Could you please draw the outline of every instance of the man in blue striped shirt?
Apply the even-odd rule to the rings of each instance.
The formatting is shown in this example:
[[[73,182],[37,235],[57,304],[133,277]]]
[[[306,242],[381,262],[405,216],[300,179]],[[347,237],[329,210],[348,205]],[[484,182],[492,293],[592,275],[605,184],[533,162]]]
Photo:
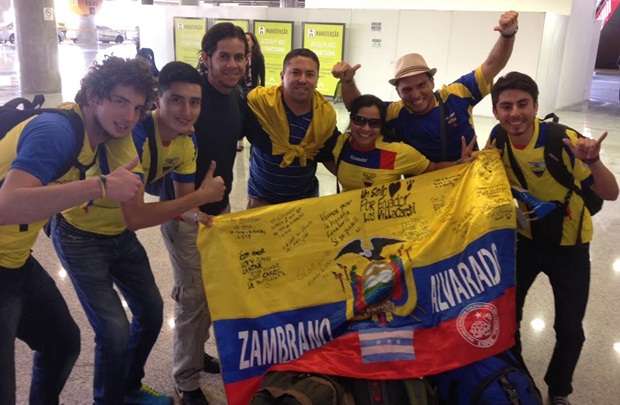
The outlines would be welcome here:
[[[402,141],[414,147],[433,162],[459,160],[461,153],[461,140],[463,136],[468,144],[476,136],[473,124],[472,110],[491,90],[493,79],[506,65],[511,55],[518,27],[518,12],[508,11],[501,15],[497,25],[494,29],[499,35],[486,60],[477,68],[435,91],[434,76],[437,70],[428,66],[421,54],[409,53],[396,60],[394,77],[388,81],[395,88],[401,100],[386,103],[387,113],[385,129],[390,132],[389,141]],[[346,62],[340,62],[333,67],[332,74],[342,83],[342,95],[344,103],[348,107],[352,101],[360,95],[354,80],[355,73],[362,65],[351,66]]]
[[[266,88],[260,87],[248,93],[248,105],[252,113],[246,123],[245,134],[252,144],[248,190],[249,199],[248,208],[318,196],[318,181],[316,177],[317,162],[321,162],[329,168],[334,166],[331,151],[337,138],[336,114],[331,104],[316,90],[319,68],[319,60],[315,53],[307,49],[300,48],[290,51],[283,61],[282,84]]]

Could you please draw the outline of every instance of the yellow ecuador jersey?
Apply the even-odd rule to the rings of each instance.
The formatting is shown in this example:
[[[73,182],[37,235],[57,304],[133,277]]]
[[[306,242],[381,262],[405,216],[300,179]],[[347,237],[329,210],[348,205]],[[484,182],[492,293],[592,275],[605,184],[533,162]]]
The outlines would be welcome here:
[[[387,183],[401,179],[403,175],[407,176],[421,174],[428,168],[430,161],[413,147],[401,142],[384,142],[381,136],[377,138],[374,148],[367,150],[360,150],[353,147],[350,141],[350,134],[346,133],[340,135],[333,151],[334,159],[337,163],[338,167],[337,177],[344,191],[372,186]]]
[[[547,137],[548,124],[535,119],[534,134],[525,148],[520,149],[511,144],[517,162],[522,171],[526,181],[528,191],[535,197],[544,201],[563,201],[568,190],[555,180],[546,168],[544,156],[544,148]],[[577,236],[582,209],[584,213],[581,234],[581,243],[591,242],[593,227],[590,213],[587,209],[583,210],[584,204],[582,198],[573,192],[569,202],[567,214],[564,218],[561,245],[574,245],[579,241]],[[574,168],[570,155],[563,149],[562,158],[567,169],[572,172],[576,184],[581,188],[584,183],[592,180],[589,168],[580,159],[574,159]],[[521,186],[511,167],[508,154],[504,151],[503,160],[511,185]],[[518,229],[521,234],[531,239],[532,238],[529,224],[520,224]],[[566,134],[574,143],[577,139],[577,133],[567,128]],[[520,208],[527,210],[524,206]]]
[[[145,183],[151,183],[160,179],[169,173],[172,173],[172,180],[185,183],[193,183],[196,169],[196,150],[193,136],[185,135],[176,136],[171,142],[166,145],[163,144],[158,124],[158,116],[157,111],[149,115],[137,125],[132,132],[134,143],[140,157],[145,176]],[[152,166],[154,169],[153,179],[148,176]],[[153,160],[152,151],[155,151],[156,164],[153,167]],[[152,141],[155,145],[153,148]]]
[[[68,223],[81,230],[97,234],[112,236],[122,233],[126,228],[119,203],[106,198],[91,201],[63,212],[62,214]],[[130,134],[121,138],[112,139],[97,147],[97,163],[87,171],[87,176],[97,176],[101,174],[108,174],[117,168],[128,164],[138,155]],[[137,174],[143,175],[142,165],[137,165],[132,171]]]
[[[11,170],[21,170],[39,179],[43,185],[75,181],[80,179],[80,171],[75,163],[76,149],[82,145],[76,160],[84,167],[92,165],[95,159],[95,151],[91,146],[85,133],[76,134],[69,120],[61,114],[53,113],[41,113],[22,122],[10,130],[0,141],[0,182],[4,181],[6,174]],[[0,226],[0,267],[16,269],[22,266],[26,261],[41,229],[47,220],[29,224]],[[74,104],[66,104],[60,108],[71,109],[82,118],[81,110]]]

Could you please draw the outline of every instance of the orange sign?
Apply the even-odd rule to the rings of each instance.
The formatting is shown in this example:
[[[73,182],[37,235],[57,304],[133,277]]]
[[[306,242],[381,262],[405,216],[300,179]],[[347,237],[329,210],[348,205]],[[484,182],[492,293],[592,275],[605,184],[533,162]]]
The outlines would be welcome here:
[[[77,14],[81,16],[86,16],[95,15],[97,11],[101,5],[103,0],[71,0],[71,7],[73,11]]]

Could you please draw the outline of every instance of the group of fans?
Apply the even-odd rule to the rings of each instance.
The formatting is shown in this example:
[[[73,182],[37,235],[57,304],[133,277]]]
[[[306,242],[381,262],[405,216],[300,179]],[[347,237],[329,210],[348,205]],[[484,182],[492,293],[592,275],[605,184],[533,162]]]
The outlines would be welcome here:
[[[335,108],[316,90],[320,61],[310,49],[293,49],[284,59],[280,85],[254,88],[244,97],[243,83],[250,87],[259,66],[246,78],[250,50],[245,32],[230,23],[217,24],[206,33],[201,44],[200,70],[181,62],[166,63],[156,79],[144,61],[110,57],[89,69],[73,102],[32,116],[15,125],[0,139],[0,399],[0,404],[15,404],[15,338],[25,341],[35,352],[30,397],[32,404],[55,404],[80,352],[80,333],[56,285],[30,252],[38,235],[47,221],[54,247],[71,280],[95,334],[94,404],[171,403],[171,399],[142,384],[145,363],[161,329],[163,303],[144,250],[134,231],[159,224],[171,260],[174,276],[175,323],[172,374],[183,404],[207,404],[198,379],[201,371],[220,372],[217,360],[205,354],[204,345],[209,336],[210,317],[202,284],[200,255],[195,243],[199,223],[210,224],[212,217],[229,212],[237,142],[245,136],[251,144],[248,189],[248,208],[319,196],[316,166],[321,161],[346,191],[387,182],[471,160],[477,147],[471,112],[474,105],[491,92],[494,113],[499,122],[492,135],[489,147],[501,146],[509,181],[541,201],[564,200],[566,209],[560,214],[561,238],[555,245],[537,236],[527,220],[520,223],[517,251],[517,311],[520,316],[527,291],[540,271],[549,276],[555,297],[557,344],[545,378],[552,404],[568,404],[572,377],[584,339],[582,324],[587,300],[590,269],[588,254],[593,225],[581,192],[569,192],[545,170],[543,152],[553,124],[536,119],[538,88],[529,76],[514,71],[492,82],[510,58],[518,27],[518,13],[506,11],[495,28],[500,34],[488,57],[478,68],[435,92],[434,73],[420,54],[406,54],[398,60],[391,80],[401,100],[387,103],[371,95],[361,95],[353,79],[360,66],[340,62],[331,71],[340,80],[343,100],[350,112],[350,126],[343,134],[337,129]],[[580,137],[566,126],[561,159],[567,161],[577,190],[588,187],[602,199],[617,199],[618,187],[613,174],[601,162],[599,152],[604,136],[596,140]],[[133,316],[129,321],[115,287],[122,293]],[[144,191],[160,195],[160,202],[145,203]],[[386,152],[394,158],[386,163],[373,157]],[[520,203],[524,212],[533,208]]]

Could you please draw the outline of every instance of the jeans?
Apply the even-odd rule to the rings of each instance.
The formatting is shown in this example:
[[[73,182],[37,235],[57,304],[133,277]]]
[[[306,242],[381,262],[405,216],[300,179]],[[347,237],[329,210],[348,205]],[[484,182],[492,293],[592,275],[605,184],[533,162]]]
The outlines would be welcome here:
[[[52,232],[54,247],[73,283],[79,299],[95,333],[95,356],[94,399],[96,404],[121,404],[126,393],[140,388],[147,358],[158,337],[163,319],[163,302],[151,271],[146,252],[133,232],[126,231],[116,236],[106,236],[83,231],[71,226],[60,215],[54,222]],[[130,325],[114,284],[124,297],[133,316]]]
[[[0,405],[15,405],[15,339],[18,338],[26,343],[34,352],[32,379],[30,390],[30,404],[58,404],[60,394],[80,352],[80,333],[78,327],[72,318],[65,302],[53,280],[31,255],[21,268],[17,269],[0,268]]]
[[[541,247],[525,237],[519,236],[517,246],[517,295],[516,300],[517,322],[521,321],[525,298],[530,287],[541,272],[547,275],[553,291],[555,313],[554,328],[556,335],[556,344],[545,377],[550,394],[554,395],[567,396],[572,392],[572,377],[578,361],[585,338],[582,323],[585,313],[588,299],[590,275],[589,244],[569,246]],[[520,341],[517,346],[520,350]]]

